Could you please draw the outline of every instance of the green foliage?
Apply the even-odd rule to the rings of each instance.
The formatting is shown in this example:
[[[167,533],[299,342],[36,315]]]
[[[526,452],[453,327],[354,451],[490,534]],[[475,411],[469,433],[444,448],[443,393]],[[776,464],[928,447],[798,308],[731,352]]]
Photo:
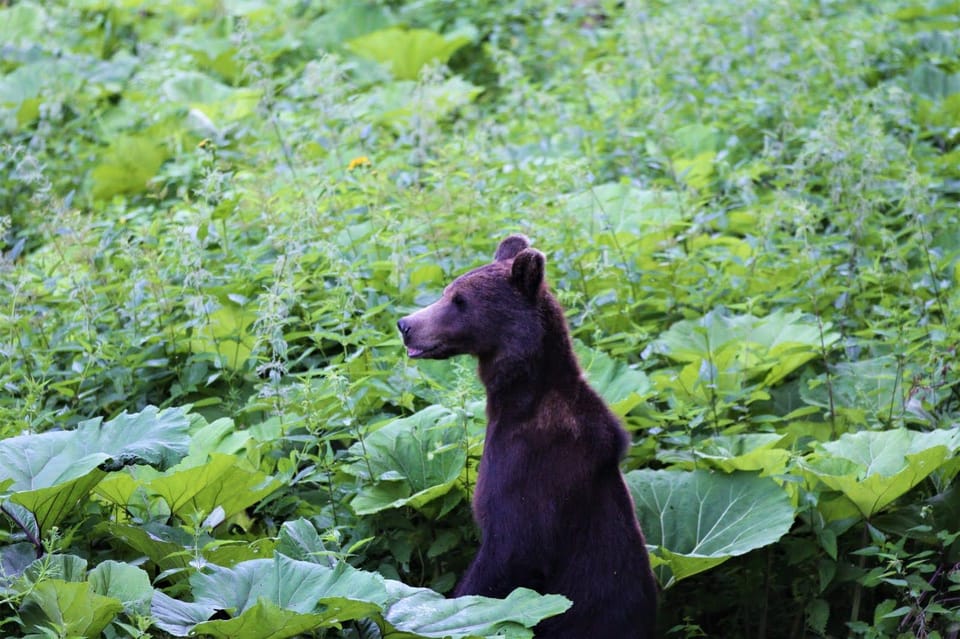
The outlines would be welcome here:
[[[506,600],[444,599],[478,547],[468,504],[483,443],[483,397],[470,361],[407,362],[395,331],[396,318],[436,298],[449,279],[487,260],[505,232],[525,232],[548,254],[549,281],[562,301],[587,376],[629,428],[633,444],[623,463],[663,586],[660,634],[674,636],[952,636],[958,627],[960,347],[960,80],[960,11],[955,1],[854,3],[479,1],[160,3],[90,0],[0,5],[0,621],[2,635],[140,637],[196,631],[216,636],[527,636],[538,619],[563,611],[566,602],[518,590]],[[282,589],[299,584],[311,595],[298,600]]]
[[[716,566],[728,559],[775,542],[788,532],[793,523],[795,512],[786,493],[772,480],[763,480],[746,473],[723,475],[702,471],[686,472],[637,470],[627,474],[627,483],[634,497],[648,543],[658,549],[652,557],[660,582],[669,588],[675,582]]]

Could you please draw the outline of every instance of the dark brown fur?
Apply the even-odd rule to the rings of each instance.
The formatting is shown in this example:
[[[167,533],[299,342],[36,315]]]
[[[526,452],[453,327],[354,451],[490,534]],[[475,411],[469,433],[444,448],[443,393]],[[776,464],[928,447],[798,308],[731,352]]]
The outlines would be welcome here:
[[[477,594],[501,598],[519,586],[567,596],[575,603],[566,614],[543,621],[535,630],[541,639],[649,639],[654,633],[656,589],[642,534],[618,464],[630,442],[622,426],[584,379],[576,360],[562,309],[544,284],[544,256],[522,236],[508,236],[497,249],[495,261],[455,279],[437,302],[397,322],[411,357],[442,358],[468,353],[479,358],[479,374],[487,392],[487,434],[473,501],[475,518],[482,532],[481,550],[456,589],[456,595]]]

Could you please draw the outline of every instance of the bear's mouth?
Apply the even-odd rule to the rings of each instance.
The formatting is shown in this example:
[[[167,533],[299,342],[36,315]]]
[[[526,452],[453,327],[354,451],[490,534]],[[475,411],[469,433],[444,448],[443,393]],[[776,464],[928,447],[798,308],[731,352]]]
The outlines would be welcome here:
[[[408,357],[413,359],[430,358],[436,358],[443,357],[442,353],[444,350],[441,345],[435,345],[423,347],[419,347],[410,345],[406,345],[407,353]]]

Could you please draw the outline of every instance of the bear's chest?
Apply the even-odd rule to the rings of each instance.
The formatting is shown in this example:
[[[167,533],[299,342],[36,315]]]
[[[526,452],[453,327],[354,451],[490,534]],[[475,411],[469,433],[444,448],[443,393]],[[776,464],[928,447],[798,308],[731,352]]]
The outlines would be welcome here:
[[[515,432],[504,434],[488,436],[480,464],[473,502],[475,518],[481,526],[539,528],[550,525],[565,505],[575,498],[579,479],[582,479],[583,469],[578,466],[575,451],[563,441],[547,441]]]

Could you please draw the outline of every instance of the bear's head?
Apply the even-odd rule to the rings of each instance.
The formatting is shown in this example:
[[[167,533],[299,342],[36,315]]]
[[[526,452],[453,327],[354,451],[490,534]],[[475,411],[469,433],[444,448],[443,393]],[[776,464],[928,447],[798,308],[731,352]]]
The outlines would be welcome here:
[[[530,247],[527,238],[521,235],[512,235],[503,240],[496,251],[493,262],[462,275],[446,287],[441,298],[433,304],[399,320],[398,327],[410,357],[438,359],[464,354],[476,355],[482,361],[523,358],[540,348],[544,330],[542,309],[549,295],[544,284],[545,257],[542,253]]]

